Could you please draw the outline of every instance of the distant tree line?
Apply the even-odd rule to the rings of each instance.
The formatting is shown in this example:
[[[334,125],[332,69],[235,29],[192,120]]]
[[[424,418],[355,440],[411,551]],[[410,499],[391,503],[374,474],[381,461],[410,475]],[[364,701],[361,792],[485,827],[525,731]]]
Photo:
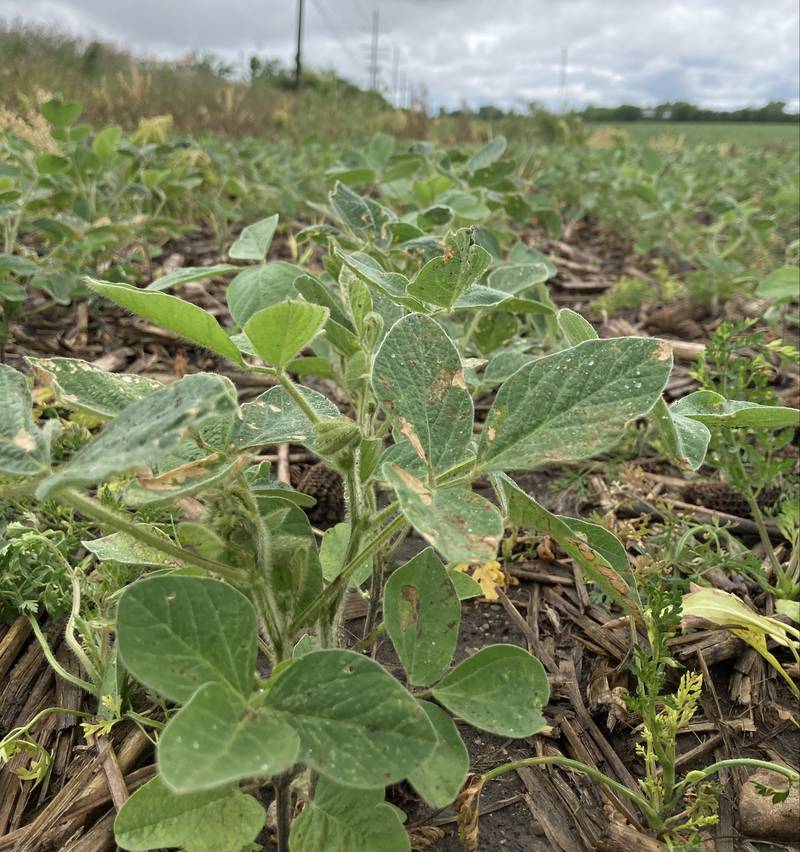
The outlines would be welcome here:
[[[769,122],[796,123],[800,118],[797,114],[792,114],[785,111],[787,104],[782,101],[772,101],[759,108],[745,108],[729,111],[722,111],[705,108],[683,101],[663,103],[649,108],[628,104],[624,104],[614,107],[600,107],[590,106],[578,113],[586,122],[629,122],[643,120],[682,122]]]

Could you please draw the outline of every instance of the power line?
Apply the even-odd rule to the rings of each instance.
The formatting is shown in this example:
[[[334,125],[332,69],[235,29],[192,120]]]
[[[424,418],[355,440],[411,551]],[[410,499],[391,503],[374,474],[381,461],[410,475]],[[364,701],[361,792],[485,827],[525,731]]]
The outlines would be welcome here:
[[[360,63],[348,45],[325,8],[321,3],[321,0],[312,0],[314,7],[326,23],[332,35],[348,58],[357,72],[360,67]]]

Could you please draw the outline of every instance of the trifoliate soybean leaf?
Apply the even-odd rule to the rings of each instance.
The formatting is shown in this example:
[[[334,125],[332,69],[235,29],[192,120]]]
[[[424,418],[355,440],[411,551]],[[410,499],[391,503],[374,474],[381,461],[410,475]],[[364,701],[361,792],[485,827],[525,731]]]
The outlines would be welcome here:
[[[101,562],[110,561],[126,564],[153,567],[182,567],[184,563],[177,559],[150,545],[146,544],[123,532],[117,532],[97,539],[81,541],[81,544]],[[159,537],[163,536],[164,540],[171,543],[168,537],[156,527],[146,525],[148,532]]]
[[[455,800],[463,785],[469,769],[469,755],[456,726],[451,717],[436,704],[426,701],[420,701],[438,736],[438,741],[430,757],[409,775],[408,781],[429,805],[438,809],[446,807]]]
[[[301,267],[282,261],[276,261],[243,269],[233,280],[228,287],[226,297],[231,316],[238,326],[243,327],[253,314],[265,308],[279,303],[296,295],[294,288],[294,281],[305,273]]]
[[[540,262],[506,265],[493,270],[488,277],[487,285],[491,288],[515,295],[521,294],[535,285],[547,280],[550,276],[547,264]]]
[[[771,272],[757,287],[756,294],[759,298],[767,299],[778,304],[793,301],[800,301],[800,269],[796,266],[783,266]]]
[[[278,224],[279,216],[275,214],[248,226],[243,229],[240,235],[230,248],[229,255],[232,259],[260,262],[265,260]]]
[[[568,308],[564,308],[558,311],[557,318],[558,326],[567,342],[571,346],[576,346],[581,343],[598,337],[597,333],[591,324],[580,314]]]
[[[494,558],[502,535],[503,527],[502,519],[496,507],[484,498],[465,487],[457,486],[430,489],[422,482],[406,471],[396,465],[386,464],[383,468],[385,478],[394,489],[404,515],[414,528],[450,562],[485,562]]]
[[[162,291],[193,282],[204,280],[212,277],[228,275],[241,270],[241,267],[230,264],[218,264],[213,266],[199,267],[186,267],[178,269],[151,282],[145,289],[149,291]]]
[[[698,470],[704,462],[711,437],[711,433],[707,426],[696,420],[674,413],[662,398],[656,404],[652,412],[652,417],[658,426],[667,449],[672,458],[681,465],[692,470]]]
[[[454,568],[449,568],[448,574],[457,594],[459,600],[466,600],[483,595],[483,590],[480,584],[468,574]]]
[[[620,440],[628,422],[649,412],[660,397],[672,368],[672,357],[668,344],[651,338],[618,338],[603,340],[589,340],[575,347],[538,360],[518,371],[501,386],[485,422],[478,453],[479,464],[484,470],[527,469],[546,463],[583,459],[607,450]]]
[[[457,642],[460,619],[460,602],[446,569],[431,549],[426,549],[391,574],[384,588],[383,611],[386,630],[407,674],[409,683],[415,686],[426,686],[438,680],[449,668]]]
[[[800,410],[791,407],[762,405],[750,402],[727,399],[713,391],[701,390],[687,395],[670,406],[670,413],[694,420],[709,426],[717,426],[774,429],[780,429],[800,426]]]
[[[436,741],[436,735],[426,715],[411,695],[374,660],[351,651],[339,650],[325,650],[310,653],[295,661],[277,680],[268,694],[267,705],[297,731],[300,738],[300,760],[343,786],[363,788],[381,788],[405,777],[427,757]]]
[[[166,293],[139,289],[130,286],[88,279],[88,285],[95,292],[131,311],[174,332],[178,335],[238,364],[243,364],[242,356],[225,331],[213,316],[196,305]]]
[[[491,264],[492,258],[488,251],[473,242],[470,229],[465,228],[447,235],[444,240],[444,255],[428,261],[407,288],[408,294],[428,303],[451,309],[467,289],[479,280]]]
[[[623,556],[607,537],[596,535],[589,536],[586,523],[571,519],[565,519],[551,513],[538,503],[507,476],[500,474],[495,477],[497,489],[506,506],[508,524],[527,530],[549,535],[582,569],[588,578],[596,583],[628,613],[640,618],[641,606],[633,577]],[[577,530],[573,530],[568,521],[577,522]],[[597,550],[592,545],[599,545]]]
[[[266,710],[250,708],[245,698],[226,685],[210,682],[200,688],[170,721],[159,738],[157,756],[160,776],[166,785],[178,793],[195,793],[220,787],[242,779],[258,777],[267,778],[289,769],[298,758],[299,738],[293,729],[280,718]]]
[[[499,135],[483,145],[479,150],[470,157],[467,163],[467,168],[471,173],[489,166],[499,159],[505,151],[507,142],[504,136]]]
[[[314,797],[292,822],[289,840],[289,852],[389,852],[410,852],[411,848],[409,838],[397,814],[391,805],[385,802],[383,790],[356,790],[339,786],[323,776],[317,783]]]
[[[59,402],[75,410],[106,419],[114,418],[133,402],[164,386],[158,381],[139,375],[123,373],[110,373],[82,360],[62,357],[46,358],[26,357],[26,361],[35,369],[38,378],[51,388]]]
[[[332,582],[339,574],[344,567],[351,528],[349,523],[339,523],[325,531],[320,545],[319,556],[324,579],[328,582]],[[355,570],[350,579],[350,586],[360,586],[372,573],[372,559],[368,559]]]
[[[328,309],[312,303],[297,301],[285,301],[261,310],[251,316],[244,327],[244,331],[258,354],[265,361],[282,369],[305,348],[321,330],[329,316]]]
[[[549,699],[549,683],[543,667],[539,660],[518,646],[499,644],[484,648],[457,666],[432,690],[434,697],[452,712],[474,726],[502,736],[517,737],[533,736],[546,724],[541,711]]]
[[[296,402],[281,386],[271,388],[251,402],[241,406],[241,420],[237,422],[233,439],[236,450],[287,442],[313,444],[314,432],[313,424]],[[333,403],[321,394],[308,388],[300,387],[299,392],[320,417],[326,419],[338,417],[340,412]]]
[[[49,468],[50,452],[50,430],[41,430],[35,425],[32,414],[32,400],[24,376],[14,369],[4,364],[0,364],[0,398],[2,402],[0,409],[0,473],[15,476],[29,477],[44,473]]]
[[[117,618],[117,639],[120,656],[126,668],[141,682],[171,700],[184,703],[205,683],[225,684],[245,697],[250,694],[255,665],[257,629],[255,611],[245,596],[224,582],[206,578],[163,576],[141,580],[127,588],[120,599]]]
[[[464,459],[473,430],[473,406],[471,397],[464,382],[462,363],[455,345],[437,322],[421,314],[410,314],[396,322],[384,339],[374,359],[372,378],[373,389],[380,403],[394,425],[404,436],[422,460],[434,470],[440,472]]]
[[[218,375],[199,373],[189,375],[130,404],[91,441],[38,487],[40,499],[58,488],[78,484],[88,484],[144,466],[152,466],[192,435],[222,418],[232,422],[236,412],[236,391],[230,380]]]
[[[265,822],[266,812],[256,799],[232,787],[197,794],[177,795],[168,788],[159,777],[155,777],[131,795],[121,808],[114,822],[115,843],[129,852],[145,852],[158,848],[179,847],[186,852],[208,852],[212,850],[239,850],[254,842]]]

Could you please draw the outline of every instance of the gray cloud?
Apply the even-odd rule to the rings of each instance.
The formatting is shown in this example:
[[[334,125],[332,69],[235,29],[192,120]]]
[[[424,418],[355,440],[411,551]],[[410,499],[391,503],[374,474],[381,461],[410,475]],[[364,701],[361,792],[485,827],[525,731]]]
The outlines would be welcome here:
[[[417,86],[424,84],[432,108],[491,103],[517,107],[533,100],[557,107],[562,95],[559,82],[561,47],[568,48],[566,100],[572,106],[629,102],[644,104],[683,99],[718,108],[732,108],[783,99],[796,111],[800,106],[800,13],[796,0],[726,0],[642,2],[635,0],[313,0],[306,0],[305,59],[313,67],[334,68],[357,83],[366,84],[372,10],[380,13],[381,83],[389,91],[392,83],[393,51],[398,51],[401,71]],[[243,68],[252,53],[279,58],[288,65],[294,54],[295,0],[0,0],[0,19],[45,23],[81,36],[108,39],[144,56],[177,57],[192,49],[215,52]]]

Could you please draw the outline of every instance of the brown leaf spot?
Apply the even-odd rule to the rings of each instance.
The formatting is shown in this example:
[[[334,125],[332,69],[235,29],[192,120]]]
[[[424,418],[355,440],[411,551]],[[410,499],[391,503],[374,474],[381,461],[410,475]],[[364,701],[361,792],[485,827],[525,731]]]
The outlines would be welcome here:
[[[422,446],[421,442],[412,425],[408,420],[401,416],[399,419],[399,426],[400,430],[412,446],[419,457],[427,463],[426,455]]]
[[[662,361],[669,360],[672,356],[672,348],[670,342],[665,340],[660,340],[657,356],[657,360]]]
[[[408,628],[409,624],[418,624],[419,618],[419,595],[417,590],[414,586],[408,585],[402,586],[401,596],[407,605],[401,608],[400,623],[400,629],[405,632]]]
[[[15,447],[25,453],[32,452],[36,447],[36,443],[33,437],[23,428],[18,431],[13,440],[13,443]]]

